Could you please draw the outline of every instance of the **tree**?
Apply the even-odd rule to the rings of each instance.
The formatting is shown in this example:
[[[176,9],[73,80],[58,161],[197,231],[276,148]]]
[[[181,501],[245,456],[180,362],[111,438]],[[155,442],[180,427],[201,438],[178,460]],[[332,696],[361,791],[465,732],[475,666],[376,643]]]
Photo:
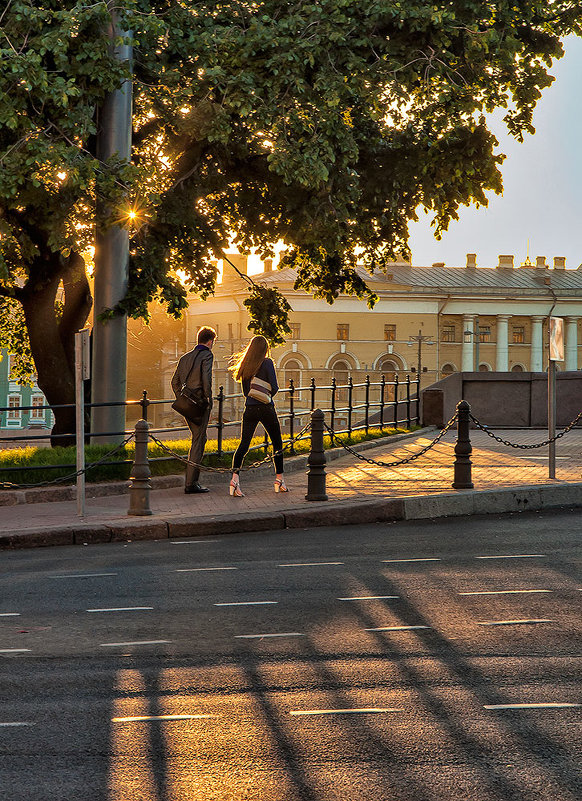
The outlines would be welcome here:
[[[582,5],[570,0],[451,0],[443,4],[420,0],[296,0],[126,0],[115,4],[135,45],[133,163],[99,162],[94,153],[102,98],[128,76],[124,67],[112,60],[107,41],[108,4],[68,0],[9,0],[0,18],[0,294],[11,304],[13,321],[22,312],[40,385],[51,404],[73,401],[73,334],[87,319],[92,304],[84,258],[92,243],[94,225],[124,224],[131,230],[130,287],[118,310],[146,318],[148,302],[156,298],[175,316],[186,307],[188,290],[208,297],[216,281],[216,262],[229,242],[267,257],[280,239],[288,245],[283,264],[298,268],[297,286],[331,302],[341,292],[353,293],[373,304],[375,297],[355,270],[356,258],[374,272],[407,248],[407,226],[422,206],[434,215],[435,233],[439,237],[464,203],[487,204],[486,190],[501,191],[500,155],[484,114],[504,106],[508,130],[519,139],[532,132],[532,113],[543,89],[553,81],[547,70],[563,52],[561,37],[581,31]],[[253,327],[279,342],[286,331],[286,313],[281,296],[257,285],[250,287],[249,306]],[[96,207],[111,209],[108,218],[99,219]],[[70,423],[57,413],[57,428]]]

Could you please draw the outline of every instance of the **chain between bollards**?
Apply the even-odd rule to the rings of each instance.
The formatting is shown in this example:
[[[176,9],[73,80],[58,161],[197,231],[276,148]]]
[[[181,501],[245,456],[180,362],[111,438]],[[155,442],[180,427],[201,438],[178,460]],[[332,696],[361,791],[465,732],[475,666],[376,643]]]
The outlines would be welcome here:
[[[135,454],[130,476],[129,496],[130,500],[128,515],[145,516],[153,514],[150,507],[151,473],[148,456],[149,425],[145,419],[141,419],[136,422],[135,429]]]
[[[311,448],[308,460],[308,489],[305,499],[309,501],[324,501],[329,500],[326,491],[326,474],[325,470],[326,460],[324,449],[324,412],[320,409],[316,409],[312,412],[311,419]]]
[[[456,489],[471,489],[475,486],[472,481],[472,464],[470,457],[472,451],[472,447],[469,433],[471,412],[469,403],[463,399],[457,405],[457,441],[455,447],[454,478],[452,487]]]

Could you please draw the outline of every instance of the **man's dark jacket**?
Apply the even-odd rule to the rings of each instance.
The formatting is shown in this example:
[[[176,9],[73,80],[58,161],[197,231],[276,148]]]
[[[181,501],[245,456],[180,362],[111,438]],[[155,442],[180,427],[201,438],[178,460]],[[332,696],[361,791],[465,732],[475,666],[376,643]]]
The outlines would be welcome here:
[[[209,408],[212,408],[212,377],[213,353],[208,347],[199,344],[192,350],[182,356],[179,361],[171,382],[172,389],[177,397],[180,393],[184,384],[190,389],[202,388],[204,395],[209,399]],[[196,364],[190,375],[189,374],[196,358]]]

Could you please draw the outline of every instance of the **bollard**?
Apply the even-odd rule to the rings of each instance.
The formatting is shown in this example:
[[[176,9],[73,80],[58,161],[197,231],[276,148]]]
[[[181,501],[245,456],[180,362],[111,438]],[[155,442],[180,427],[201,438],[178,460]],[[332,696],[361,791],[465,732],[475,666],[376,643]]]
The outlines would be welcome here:
[[[325,469],[326,459],[323,445],[324,423],[324,412],[320,409],[315,409],[311,416],[311,447],[310,454],[308,458],[308,491],[304,499],[311,501],[325,501],[329,499],[326,493],[326,476]]]
[[[130,475],[130,484],[129,488],[130,502],[128,515],[137,515],[141,516],[152,515],[150,507],[151,473],[148,458],[148,452],[149,426],[146,420],[141,419],[136,422],[135,431],[135,456]]]
[[[470,421],[470,406],[467,401],[463,400],[457,404],[457,441],[455,447],[454,480],[452,487],[456,489],[468,489],[474,487],[471,474],[472,464],[470,457],[472,449],[469,433]]]

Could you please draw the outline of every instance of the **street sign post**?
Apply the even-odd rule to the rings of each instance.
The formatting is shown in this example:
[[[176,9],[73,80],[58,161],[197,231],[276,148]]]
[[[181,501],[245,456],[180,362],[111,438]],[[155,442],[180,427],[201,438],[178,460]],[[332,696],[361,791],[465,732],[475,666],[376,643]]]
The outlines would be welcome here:
[[[85,433],[84,416],[85,412],[84,403],[84,381],[90,378],[90,341],[88,328],[75,333],[75,382],[76,404],[76,466],[77,476],[76,483],[77,513],[80,517],[84,517],[85,511],[85,456],[84,447]]]
[[[556,362],[564,360],[564,353],[563,318],[553,317],[549,317],[549,352],[548,375],[548,439],[553,440],[549,443],[548,462],[549,478],[555,478],[556,448],[554,439],[556,430]]]

